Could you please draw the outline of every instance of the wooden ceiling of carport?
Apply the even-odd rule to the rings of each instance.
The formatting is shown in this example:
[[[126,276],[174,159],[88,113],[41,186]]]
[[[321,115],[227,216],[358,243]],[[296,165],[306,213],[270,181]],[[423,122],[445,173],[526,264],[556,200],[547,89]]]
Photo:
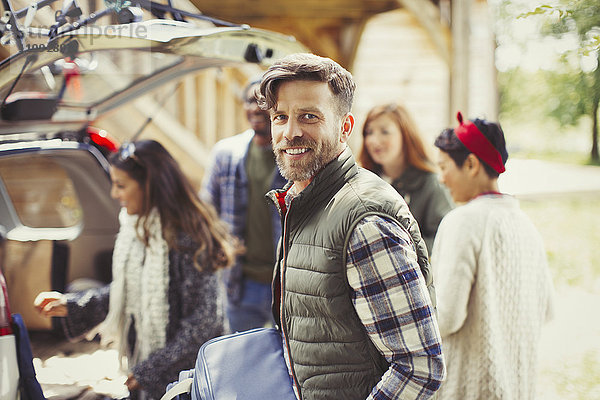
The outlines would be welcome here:
[[[352,65],[359,40],[366,22],[373,15],[403,7],[411,8],[418,7],[423,11],[436,7],[440,0],[190,0],[202,13],[235,23],[244,23],[256,28],[267,29],[291,35],[311,49],[314,53],[332,58],[348,68]]]

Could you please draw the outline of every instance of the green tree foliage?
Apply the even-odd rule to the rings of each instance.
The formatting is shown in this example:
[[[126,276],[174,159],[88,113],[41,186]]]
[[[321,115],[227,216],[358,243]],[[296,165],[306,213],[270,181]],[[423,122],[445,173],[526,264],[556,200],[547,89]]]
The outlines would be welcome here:
[[[516,68],[505,72],[498,72],[498,80],[499,94],[501,99],[500,106],[500,114],[511,115],[514,119],[521,120],[531,119],[538,120],[542,120],[548,114],[548,110],[543,107],[545,103],[540,103],[539,99],[547,99],[551,97],[551,91],[547,83],[548,75],[553,73],[546,71],[525,71],[520,68]]]
[[[574,125],[582,116],[589,116],[592,120],[592,128],[591,137],[592,141],[591,156],[592,162],[596,163],[600,162],[598,147],[599,124],[598,117],[600,98],[600,0],[560,0],[559,6],[541,5],[534,10],[520,16],[525,18],[535,15],[543,15],[547,17],[547,22],[543,25],[542,34],[559,38],[563,38],[569,35],[576,34],[580,44],[579,49],[573,54],[565,53],[561,58],[562,62],[561,69],[547,75],[547,82],[552,94],[552,99],[549,103],[548,114],[555,118],[563,125]],[[584,57],[596,59],[595,66],[583,68],[581,62]],[[573,60],[580,61],[573,64]]]

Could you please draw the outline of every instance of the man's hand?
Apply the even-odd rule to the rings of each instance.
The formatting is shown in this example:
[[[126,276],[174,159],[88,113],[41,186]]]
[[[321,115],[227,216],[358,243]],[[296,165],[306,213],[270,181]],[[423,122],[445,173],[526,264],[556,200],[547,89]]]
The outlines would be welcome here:
[[[38,294],[34,301],[34,306],[39,313],[47,317],[63,317],[67,316],[68,312],[66,304],[66,300],[65,296],[61,293],[53,291],[51,292],[42,292]]]

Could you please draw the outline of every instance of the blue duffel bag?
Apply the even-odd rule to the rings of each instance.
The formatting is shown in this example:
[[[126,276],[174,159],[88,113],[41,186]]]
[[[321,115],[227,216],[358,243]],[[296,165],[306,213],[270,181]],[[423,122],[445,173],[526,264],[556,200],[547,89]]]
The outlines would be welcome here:
[[[180,372],[178,381],[170,384],[161,400],[171,400],[178,396],[180,400],[187,398],[193,400],[296,400],[292,383],[283,355],[281,334],[275,328],[260,328],[218,337],[210,340],[200,347],[194,369]]]

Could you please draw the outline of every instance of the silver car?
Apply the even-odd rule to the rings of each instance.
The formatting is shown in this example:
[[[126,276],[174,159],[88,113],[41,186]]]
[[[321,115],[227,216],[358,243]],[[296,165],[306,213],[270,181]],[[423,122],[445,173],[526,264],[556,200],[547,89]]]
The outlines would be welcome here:
[[[176,78],[207,68],[253,63],[265,66],[288,53],[307,51],[304,47],[288,36],[242,26],[200,26],[187,22],[160,19],[99,27],[90,25],[60,33],[44,44],[25,45],[22,50],[0,63],[0,224],[6,236],[0,266],[8,285],[8,296],[3,290],[0,299],[0,400],[15,398],[18,371],[15,367],[14,338],[10,333],[8,298],[14,313],[21,313],[28,329],[53,330],[52,322],[37,315],[32,306],[36,293],[52,290],[63,291],[75,282],[109,282],[111,278],[111,253],[118,226],[117,217],[119,206],[110,196],[107,155],[119,145],[102,131],[94,130],[89,124],[96,118]]]

